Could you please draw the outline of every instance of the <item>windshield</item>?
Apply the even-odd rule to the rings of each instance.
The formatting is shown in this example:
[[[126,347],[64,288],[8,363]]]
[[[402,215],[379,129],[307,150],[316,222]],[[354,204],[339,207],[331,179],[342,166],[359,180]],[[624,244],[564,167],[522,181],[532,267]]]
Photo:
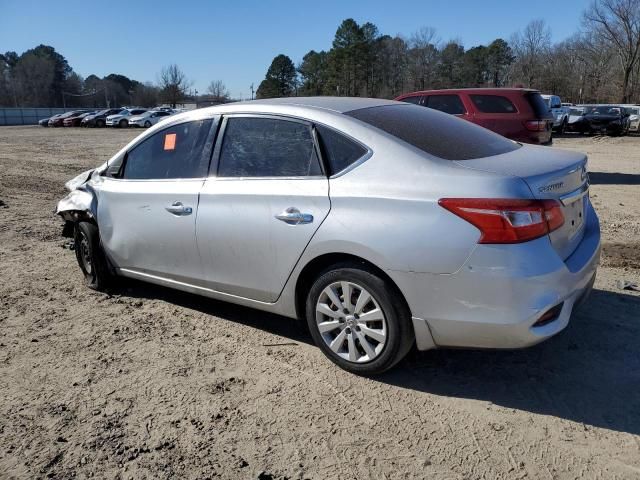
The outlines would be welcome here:
[[[621,111],[619,107],[603,106],[598,106],[594,107],[591,107],[588,113],[592,115],[620,115]]]
[[[509,152],[520,148],[519,144],[488,130],[454,116],[431,109],[407,103],[403,105],[387,105],[367,108],[345,112],[345,114],[378,128],[411,145],[429,154],[448,160],[463,160],[493,156]]]
[[[629,114],[632,115],[640,115],[640,108],[639,108],[632,107],[627,109]]]

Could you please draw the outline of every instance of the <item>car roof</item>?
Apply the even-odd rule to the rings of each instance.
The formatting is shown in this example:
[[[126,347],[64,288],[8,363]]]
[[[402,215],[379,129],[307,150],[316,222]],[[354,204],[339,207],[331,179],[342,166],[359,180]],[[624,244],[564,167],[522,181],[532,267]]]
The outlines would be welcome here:
[[[284,106],[306,107],[308,108],[328,110],[339,113],[344,113],[355,110],[398,103],[394,101],[381,99],[358,97],[337,97],[323,96],[321,97],[288,97],[237,102],[229,104],[224,104],[224,106],[234,106],[240,108],[245,105]],[[216,108],[217,106],[207,108]]]
[[[462,92],[471,94],[475,93],[480,94],[499,94],[504,93],[527,92],[539,92],[539,90],[526,88],[502,88],[482,87],[477,88],[460,88],[444,89],[424,90],[407,93],[400,96],[398,98],[410,96],[422,95],[438,93],[458,93]]]

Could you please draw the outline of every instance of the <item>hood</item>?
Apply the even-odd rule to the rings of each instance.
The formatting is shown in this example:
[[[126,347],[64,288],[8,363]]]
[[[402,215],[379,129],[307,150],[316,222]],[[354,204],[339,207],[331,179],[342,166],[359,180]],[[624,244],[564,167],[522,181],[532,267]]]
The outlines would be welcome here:
[[[83,184],[88,181],[91,175],[95,169],[91,169],[86,171],[85,171],[70,180],[65,183],[65,188],[70,191],[73,191]]]

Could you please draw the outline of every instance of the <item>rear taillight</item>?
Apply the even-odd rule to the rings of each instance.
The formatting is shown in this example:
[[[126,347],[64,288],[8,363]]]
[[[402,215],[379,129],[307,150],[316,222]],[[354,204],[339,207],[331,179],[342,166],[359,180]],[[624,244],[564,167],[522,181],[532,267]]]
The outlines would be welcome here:
[[[547,129],[547,121],[539,120],[532,120],[530,121],[525,121],[524,124],[525,128],[530,131],[546,131]]]
[[[465,198],[446,198],[438,200],[441,206],[472,224],[481,231],[481,236],[477,243],[486,244],[517,243],[525,242],[546,235],[563,225],[564,217],[559,203],[554,200],[489,199]]]

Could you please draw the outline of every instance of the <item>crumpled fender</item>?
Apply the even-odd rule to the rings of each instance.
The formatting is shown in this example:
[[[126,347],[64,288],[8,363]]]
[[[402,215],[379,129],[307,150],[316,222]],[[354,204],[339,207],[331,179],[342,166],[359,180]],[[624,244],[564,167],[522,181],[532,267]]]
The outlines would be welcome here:
[[[60,215],[64,220],[71,221],[76,221],[80,217],[87,217],[95,219],[97,210],[97,203],[96,198],[93,192],[83,189],[77,189],[70,192],[68,195],[58,202],[56,210],[56,214]]]

